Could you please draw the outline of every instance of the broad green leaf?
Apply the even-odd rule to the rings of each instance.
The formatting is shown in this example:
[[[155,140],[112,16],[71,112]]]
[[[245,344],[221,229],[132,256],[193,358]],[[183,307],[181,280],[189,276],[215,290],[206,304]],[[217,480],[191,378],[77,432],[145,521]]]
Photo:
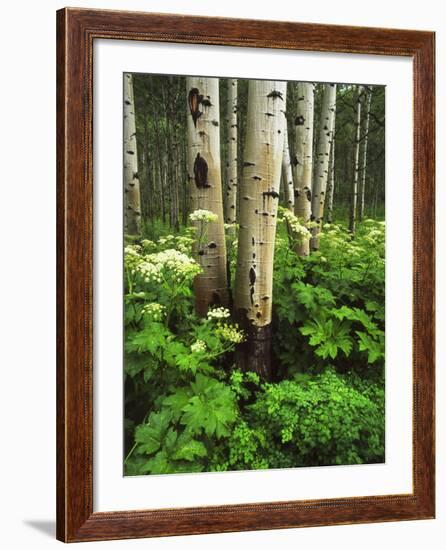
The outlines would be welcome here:
[[[192,461],[196,459],[196,457],[204,457],[207,455],[207,451],[205,445],[200,441],[194,439],[190,439],[184,442],[175,452],[172,457],[176,460],[183,460]]]
[[[183,409],[184,413],[181,418],[181,424],[185,425],[190,432],[194,434],[199,434],[203,432],[210,437],[215,434],[217,438],[221,438],[229,433],[229,426],[236,420],[236,411],[234,397],[232,391],[222,383],[214,379],[205,376],[199,373],[191,386],[195,394]]]
[[[167,397],[163,401],[163,406],[170,408],[172,415],[173,420],[177,421],[183,413],[183,409],[188,402],[191,396],[191,392],[189,388],[180,388],[174,393]]]
[[[147,472],[149,472],[152,474],[166,474],[174,472],[175,468],[169,462],[167,453],[163,451],[159,451],[154,457],[147,461],[147,462],[143,469]]]
[[[137,427],[135,431],[135,440],[138,445],[138,452],[148,454],[152,454],[161,448],[161,436],[160,432],[156,429],[147,424],[145,424]]]
[[[138,453],[152,454],[160,449],[164,437],[168,428],[171,418],[171,412],[167,410],[164,410],[158,413],[151,413],[147,423],[138,426],[135,431],[135,442],[138,443]]]

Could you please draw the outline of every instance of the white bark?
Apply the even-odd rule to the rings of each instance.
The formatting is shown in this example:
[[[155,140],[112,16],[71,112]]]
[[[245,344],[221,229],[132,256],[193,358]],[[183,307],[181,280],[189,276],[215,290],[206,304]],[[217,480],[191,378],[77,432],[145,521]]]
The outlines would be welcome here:
[[[358,218],[361,222],[364,216],[365,200],[366,177],[367,167],[367,155],[368,141],[369,125],[371,104],[373,91],[373,87],[370,87],[366,95],[365,108],[364,131],[362,137],[362,161],[361,178],[360,205]]]
[[[292,160],[294,185],[295,207],[295,215],[307,224],[311,218],[311,204],[313,161],[314,106],[314,83],[297,83],[297,104],[296,117],[294,121],[295,135],[294,143],[296,143]],[[309,239],[306,239],[297,247],[296,252],[303,257],[309,255]]]
[[[138,172],[138,162],[136,134],[135,111],[132,74],[124,73],[124,119],[123,121],[124,131],[124,221],[125,233],[132,235],[139,235],[141,231],[141,210],[140,187]]]
[[[336,137],[334,132],[331,147],[329,166],[329,175],[327,189],[327,222],[332,224],[333,218],[333,209],[335,186],[335,143]]]
[[[294,188],[290,155],[289,149],[287,121],[285,119],[284,132],[284,144],[283,148],[282,171],[282,177],[285,201],[286,202],[286,206],[290,211],[294,213]]]
[[[197,228],[197,240],[194,253],[203,270],[194,280],[196,312],[203,317],[207,312],[210,305],[228,305],[228,288],[226,266],[226,248],[224,228],[221,179],[220,138],[219,79],[215,78],[189,77],[186,80],[186,90],[188,99],[187,110],[188,156],[188,173],[191,207],[192,211],[202,209],[210,211],[217,215],[217,221],[206,223],[202,232],[202,222],[192,222]],[[201,167],[201,176],[197,175],[198,167]]]
[[[359,171],[360,137],[361,139],[361,96],[363,92],[362,86],[359,86],[356,93],[355,100],[355,141],[354,164],[354,171],[351,190],[350,202],[349,231],[354,234],[356,229],[356,217],[358,193]]]
[[[238,106],[237,83],[237,79],[228,79],[228,96],[227,109],[228,115],[227,134],[228,138],[227,145],[227,185],[225,211],[225,222],[228,224],[235,224],[237,216],[237,193],[238,185],[237,162],[238,132],[237,112]]]
[[[315,171],[313,181],[312,208],[312,217],[317,225],[313,230],[313,236],[311,240],[311,247],[314,251],[319,249],[319,236],[321,229],[323,219],[326,191],[328,180],[328,173],[330,150],[334,127],[336,104],[336,84],[324,84],[323,93],[321,115],[318,140],[315,162]]]
[[[235,288],[235,310],[244,310],[250,323],[257,326],[264,326],[271,322],[273,260],[284,136],[286,100],[286,82],[251,80],[249,84],[246,143],[244,154],[244,166],[240,200],[240,220],[239,239]]]

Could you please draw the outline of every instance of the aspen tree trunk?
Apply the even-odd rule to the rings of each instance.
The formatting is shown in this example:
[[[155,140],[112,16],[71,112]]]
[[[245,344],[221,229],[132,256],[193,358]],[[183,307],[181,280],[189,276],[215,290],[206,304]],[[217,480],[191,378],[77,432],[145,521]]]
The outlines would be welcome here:
[[[163,199],[163,205],[162,218],[163,224],[166,224],[169,205],[168,181],[168,175],[169,173],[167,159],[167,154],[163,153],[161,161],[163,168],[163,176],[161,186],[161,191]]]
[[[271,379],[271,324],[274,247],[284,138],[286,101],[286,82],[253,80],[249,82],[246,140],[243,175],[240,193],[240,221],[234,302],[235,315],[247,335],[247,341],[240,346],[237,355],[237,365],[244,370],[253,370],[266,379]]]
[[[238,145],[237,154],[238,160],[237,164],[239,188],[238,191],[238,195],[240,195],[240,188],[243,175],[243,164],[244,146],[246,142],[246,126],[247,104],[247,100],[248,92],[244,95],[242,94],[244,85],[246,88],[246,93],[249,86],[249,82],[243,81],[238,82]],[[239,221],[240,199],[237,204],[237,218]]]
[[[153,120],[155,131],[155,140],[157,152],[158,180],[157,190],[160,200],[160,216],[164,224],[165,222],[165,196],[164,191],[165,171],[165,167],[163,161],[163,150],[161,142],[160,133],[160,129],[157,106],[154,101],[152,106],[153,110]],[[152,88],[152,95],[154,90]]]
[[[187,225],[189,209],[189,201],[187,169],[187,149],[185,132],[181,132],[181,183],[182,199],[181,197],[182,205],[182,222],[185,227]]]
[[[132,235],[139,235],[141,231],[141,209],[140,186],[138,171],[135,112],[133,86],[133,78],[131,73],[125,73],[124,76],[124,193],[124,203],[125,213],[124,217],[125,233]]]
[[[349,226],[349,231],[354,235],[356,228],[356,216],[358,192],[359,172],[359,157],[360,149],[361,127],[361,104],[362,86],[357,87],[355,102],[355,141],[354,164],[354,172],[352,182],[350,201]]]
[[[155,104],[155,86],[152,80],[150,81],[149,94],[151,101],[151,112],[153,127],[154,150],[157,154],[153,156],[153,165],[154,169],[153,176],[153,181],[154,199],[156,199],[157,207],[155,217],[162,217],[162,214],[164,206],[162,188],[162,177],[161,152],[159,134],[157,110]]]
[[[210,305],[228,305],[228,291],[226,257],[226,249],[223,214],[220,150],[220,135],[219,82],[218,78],[187,77],[186,82],[187,104],[188,160],[188,176],[191,207],[192,211],[201,209],[210,211],[217,216],[217,220],[204,224],[204,232],[200,231],[202,222],[193,222],[202,235],[197,237],[194,254],[203,271],[195,279],[194,284],[196,312],[201,316],[205,316]]]
[[[294,139],[295,147],[292,160],[293,171],[295,206],[294,214],[307,224],[311,219],[311,198],[312,188],[313,154],[314,114],[314,83],[297,83],[297,104],[296,117],[294,123],[295,130]],[[301,256],[308,256],[310,251],[309,248],[309,239],[307,239],[295,248],[295,252]]]
[[[327,222],[332,224],[333,214],[334,193],[335,185],[335,152],[336,134],[335,130],[336,122],[336,103],[335,108],[334,116],[331,139],[329,159],[329,170],[327,188],[327,195],[326,199],[328,202]]]
[[[334,132],[333,137],[331,145],[329,167],[329,172],[327,190],[327,221],[330,225],[333,220],[333,205],[334,201],[335,181],[335,143],[336,137]]]
[[[369,125],[371,104],[372,98],[373,88],[371,87],[367,92],[366,96],[365,105],[364,131],[362,137],[362,162],[361,177],[360,198],[358,220],[362,221],[364,216],[365,200],[366,175],[367,169],[367,157],[368,139]]]
[[[173,114],[173,123],[174,127],[173,136],[174,146],[173,150],[174,158],[174,169],[172,185],[173,185],[173,225],[176,231],[179,232],[179,195],[178,191],[179,183],[179,152],[178,133],[177,126],[174,113]]]
[[[318,142],[315,163],[315,171],[313,183],[312,206],[312,217],[317,225],[312,232],[313,234],[310,245],[312,250],[319,250],[320,241],[319,237],[323,220],[326,191],[328,180],[328,174],[330,150],[333,135],[336,106],[336,84],[324,84]]]
[[[286,206],[290,211],[294,213],[294,186],[293,182],[291,162],[289,150],[288,135],[287,122],[285,118],[284,133],[284,144],[283,148],[282,171],[282,177]]]
[[[165,128],[164,126],[165,138],[165,149],[166,153],[165,157],[166,177],[166,186],[165,190],[168,201],[168,214],[169,224],[172,229],[174,228],[174,155],[172,135],[172,129],[170,113],[170,100],[171,102],[170,93],[171,85],[169,81],[167,85],[167,93],[163,85],[164,112]]]
[[[150,220],[152,219],[154,214],[154,203],[151,199],[154,193],[153,190],[152,169],[153,161],[152,155],[152,151],[150,151],[150,143],[148,127],[147,122],[148,115],[146,112],[144,115],[144,134],[145,138],[144,149],[145,160],[146,176],[146,194],[147,214]]]
[[[177,98],[177,89],[176,82],[172,80],[172,90],[171,99],[169,104],[170,108],[169,110],[171,121],[171,131],[173,135],[173,171],[171,184],[173,188],[173,226],[178,233],[180,226],[180,219],[179,215],[180,211],[179,204],[179,191],[180,167],[179,169],[180,161],[179,132]]]
[[[225,211],[225,222],[234,226],[231,230],[231,233],[234,234],[237,215],[237,197],[238,181],[237,158],[237,146],[238,148],[237,131],[238,126],[237,117],[237,105],[238,101],[237,92],[237,79],[228,79],[228,92],[227,109],[228,117],[227,121],[228,125],[227,130],[227,185]]]

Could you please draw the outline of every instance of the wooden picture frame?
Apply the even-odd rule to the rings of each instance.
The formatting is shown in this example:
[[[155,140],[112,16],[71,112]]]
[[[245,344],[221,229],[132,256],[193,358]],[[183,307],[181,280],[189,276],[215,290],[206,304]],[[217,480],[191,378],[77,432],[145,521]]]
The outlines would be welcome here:
[[[435,509],[434,436],[434,54],[435,36],[432,32],[293,23],[65,8],[57,12],[57,419],[57,539],[68,542],[238,531],[433,518]],[[149,41],[347,53],[405,56],[413,60],[414,133],[413,170],[413,312],[413,493],[405,494],[297,501],[154,510],[123,510],[119,512],[93,512],[93,161],[92,135],[93,127],[93,42],[103,39]]]

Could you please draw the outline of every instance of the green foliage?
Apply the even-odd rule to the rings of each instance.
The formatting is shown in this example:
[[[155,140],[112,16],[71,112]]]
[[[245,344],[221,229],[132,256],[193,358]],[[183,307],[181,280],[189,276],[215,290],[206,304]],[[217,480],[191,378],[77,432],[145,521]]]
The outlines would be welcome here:
[[[326,226],[321,238],[321,249],[307,258],[301,258],[290,252],[285,242],[280,241],[276,253],[274,280],[275,328],[278,336],[275,346],[276,353],[284,370],[290,372],[319,371],[326,367],[326,361],[330,360],[339,372],[354,371],[366,378],[377,378],[384,369],[384,223],[366,219],[360,226],[354,240],[346,229],[338,225]]]
[[[205,224],[187,227],[189,213],[186,143],[185,77],[133,74],[139,175],[141,186],[141,221],[143,238],[126,236],[124,317],[125,327],[125,473],[131,475],[272,468],[383,461],[384,457],[384,223],[365,219],[352,237],[342,224],[323,227],[320,251],[302,259],[293,252],[294,245],[306,238],[309,228],[287,210],[281,209],[275,246],[273,304],[273,351],[277,372],[274,382],[265,385],[256,374],[241,372],[234,367],[234,352],[243,335],[228,315],[198,319],[194,312],[193,280],[200,268],[192,258],[192,244],[206,238]],[[337,84],[334,220],[347,219],[350,200],[353,137],[355,133],[354,100],[357,86]],[[366,215],[384,217],[384,179],[385,87],[374,86],[368,140],[365,198]],[[248,97],[248,80],[238,79],[238,170],[242,174]],[[287,104],[290,150],[295,150],[294,125],[298,106],[297,83],[288,82]],[[237,256],[237,233],[231,229],[226,234],[229,280],[234,281]],[[220,124],[223,173],[226,165],[227,124]],[[227,79],[220,80],[220,105],[227,106]],[[315,112],[321,112],[322,84],[315,84]],[[314,134],[318,135],[320,117],[315,116]]]
[[[318,320],[314,321],[310,320],[305,322],[303,326],[299,329],[302,334],[306,336],[310,336],[309,344],[316,347],[315,351],[316,355],[324,359],[329,358],[334,359],[338,356],[338,351],[342,350],[345,356],[349,356],[352,349],[353,343],[349,334],[350,330],[349,325],[336,319]]]
[[[372,400],[353,387],[350,381],[351,376],[337,374],[330,368],[315,376],[304,374],[297,375],[294,380],[285,380],[280,383],[266,385],[264,393],[251,408],[257,424],[267,427],[267,439],[269,447],[273,441],[277,448],[277,454],[282,453],[288,464],[301,465],[316,465],[349,464],[380,461],[383,455],[384,413],[384,391],[379,392],[379,399]]]
[[[135,444],[132,450],[133,456],[128,454],[129,471],[135,473],[168,473],[176,471],[200,471],[208,465],[207,455],[214,442],[230,434],[230,430],[237,418],[235,396],[230,387],[217,380],[198,373],[193,381],[187,386],[177,388],[173,393],[158,400],[160,411],[150,413],[148,419],[135,428]],[[146,456],[147,460],[144,464],[140,461],[141,456]]]
[[[211,467],[208,454],[219,440],[228,436],[238,416],[236,394],[224,380],[226,376],[221,367],[221,359],[229,356],[244,335],[230,319],[229,311],[222,309],[211,311],[206,319],[197,319],[191,298],[193,277],[199,272],[199,267],[186,252],[187,237],[166,236],[159,239],[157,243],[146,240],[126,246],[125,260],[126,282],[125,309],[126,337],[125,346],[126,358],[125,363],[127,447],[126,469],[127,475],[155,474],[185,471],[200,471]],[[168,248],[176,244],[177,249]]]
[[[365,219],[354,238],[340,225],[326,226],[321,238],[321,249],[307,258],[300,258],[289,248],[287,227],[283,223],[276,238],[274,283],[273,346],[279,368],[276,381],[266,384],[254,373],[238,371],[233,365],[235,347],[244,336],[225,309],[211,310],[206,318],[198,319],[194,312],[192,282],[200,268],[191,258],[192,234],[163,235],[156,240],[134,241],[127,245],[125,257],[125,386],[126,474],[132,475],[270,468],[381,462],[384,454],[384,224]]]
[[[198,374],[195,381],[190,384],[194,394],[183,408],[184,413],[181,418],[180,423],[185,425],[187,430],[197,435],[204,433],[208,436],[214,436],[218,439],[229,434],[229,429],[236,419],[235,404],[233,395],[229,387],[214,379]]]

